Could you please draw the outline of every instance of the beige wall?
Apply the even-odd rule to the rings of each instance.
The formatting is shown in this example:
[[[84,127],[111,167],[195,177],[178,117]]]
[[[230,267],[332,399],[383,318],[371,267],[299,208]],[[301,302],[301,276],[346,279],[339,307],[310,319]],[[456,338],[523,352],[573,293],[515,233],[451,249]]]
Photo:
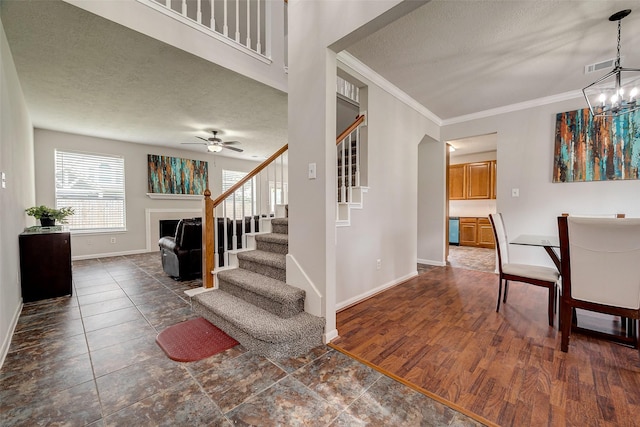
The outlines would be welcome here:
[[[221,181],[223,169],[249,172],[258,163],[212,155],[206,153],[118,141],[52,131],[48,130],[35,129],[36,204],[55,205],[54,168],[54,149],[66,149],[99,154],[114,154],[124,156],[125,167],[126,217],[126,232],[106,233],[72,234],[72,255],[74,259],[144,252],[147,250],[146,217],[146,209],[152,209],[158,211],[167,210],[184,211],[178,215],[187,217],[200,216],[195,211],[200,210],[202,205],[201,200],[152,200],[147,195],[147,154],[154,154],[208,161],[209,186],[213,195],[221,194]],[[151,242],[151,250],[157,250],[156,242]],[[116,243],[111,243],[111,237],[116,237]]]
[[[23,230],[26,224],[25,209],[34,203],[33,131],[32,125],[3,28],[0,24],[0,172],[5,173],[6,188],[0,187],[0,366],[4,360],[22,304],[21,291],[19,281],[19,263],[18,236]]]

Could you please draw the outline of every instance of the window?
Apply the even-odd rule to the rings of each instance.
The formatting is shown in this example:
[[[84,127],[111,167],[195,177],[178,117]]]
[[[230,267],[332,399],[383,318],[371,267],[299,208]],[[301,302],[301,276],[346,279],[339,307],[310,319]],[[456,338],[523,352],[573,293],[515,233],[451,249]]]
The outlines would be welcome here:
[[[235,192],[235,211],[234,208],[234,198],[232,195],[224,201],[224,214],[227,218],[239,220],[245,217],[254,215],[256,211],[255,198],[256,191],[255,176]],[[226,191],[247,175],[247,173],[235,171],[223,170],[222,191]]]
[[[288,183],[284,182],[279,182],[269,181],[270,206],[271,214],[275,213],[275,208],[277,204],[283,206],[288,204]]]
[[[70,231],[106,231],[125,230],[125,198],[124,175],[124,159],[119,156],[101,155],[62,151],[55,150],[55,186],[56,208],[68,206],[73,207],[76,212],[68,219]]]

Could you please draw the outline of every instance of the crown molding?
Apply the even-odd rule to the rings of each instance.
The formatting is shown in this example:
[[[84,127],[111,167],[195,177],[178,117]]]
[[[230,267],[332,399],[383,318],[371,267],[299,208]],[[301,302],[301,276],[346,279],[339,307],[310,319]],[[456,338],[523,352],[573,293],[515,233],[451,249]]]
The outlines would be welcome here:
[[[443,126],[443,120],[429,110],[406,93],[394,85],[348,52],[343,50],[337,54],[337,61],[359,73],[400,101],[432,121],[439,126]]]
[[[497,115],[509,113],[526,109],[533,108],[583,97],[582,91],[578,90],[540,98],[487,110],[443,120],[442,123],[443,126],[465,122],[473,120],[485,118]]]

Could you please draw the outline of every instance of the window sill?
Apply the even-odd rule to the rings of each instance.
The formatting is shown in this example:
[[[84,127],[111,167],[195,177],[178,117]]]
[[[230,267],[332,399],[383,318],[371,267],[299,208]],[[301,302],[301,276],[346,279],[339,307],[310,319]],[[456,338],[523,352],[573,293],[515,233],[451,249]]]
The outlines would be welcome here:
[[[171,199],[194,200],[202,200],[203,195],[184,194],[175,194],[153,193],[146,193],[147,196],[152,199]]]

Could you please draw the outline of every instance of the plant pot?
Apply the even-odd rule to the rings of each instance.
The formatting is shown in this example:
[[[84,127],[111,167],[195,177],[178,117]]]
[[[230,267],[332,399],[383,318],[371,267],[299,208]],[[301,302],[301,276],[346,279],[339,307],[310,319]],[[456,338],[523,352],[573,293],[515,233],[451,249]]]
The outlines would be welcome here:
[[[40,219],[40,223],[42,227],[51,227],[55,225],[55,219],[53,218],[45,217],[41,217]]]

